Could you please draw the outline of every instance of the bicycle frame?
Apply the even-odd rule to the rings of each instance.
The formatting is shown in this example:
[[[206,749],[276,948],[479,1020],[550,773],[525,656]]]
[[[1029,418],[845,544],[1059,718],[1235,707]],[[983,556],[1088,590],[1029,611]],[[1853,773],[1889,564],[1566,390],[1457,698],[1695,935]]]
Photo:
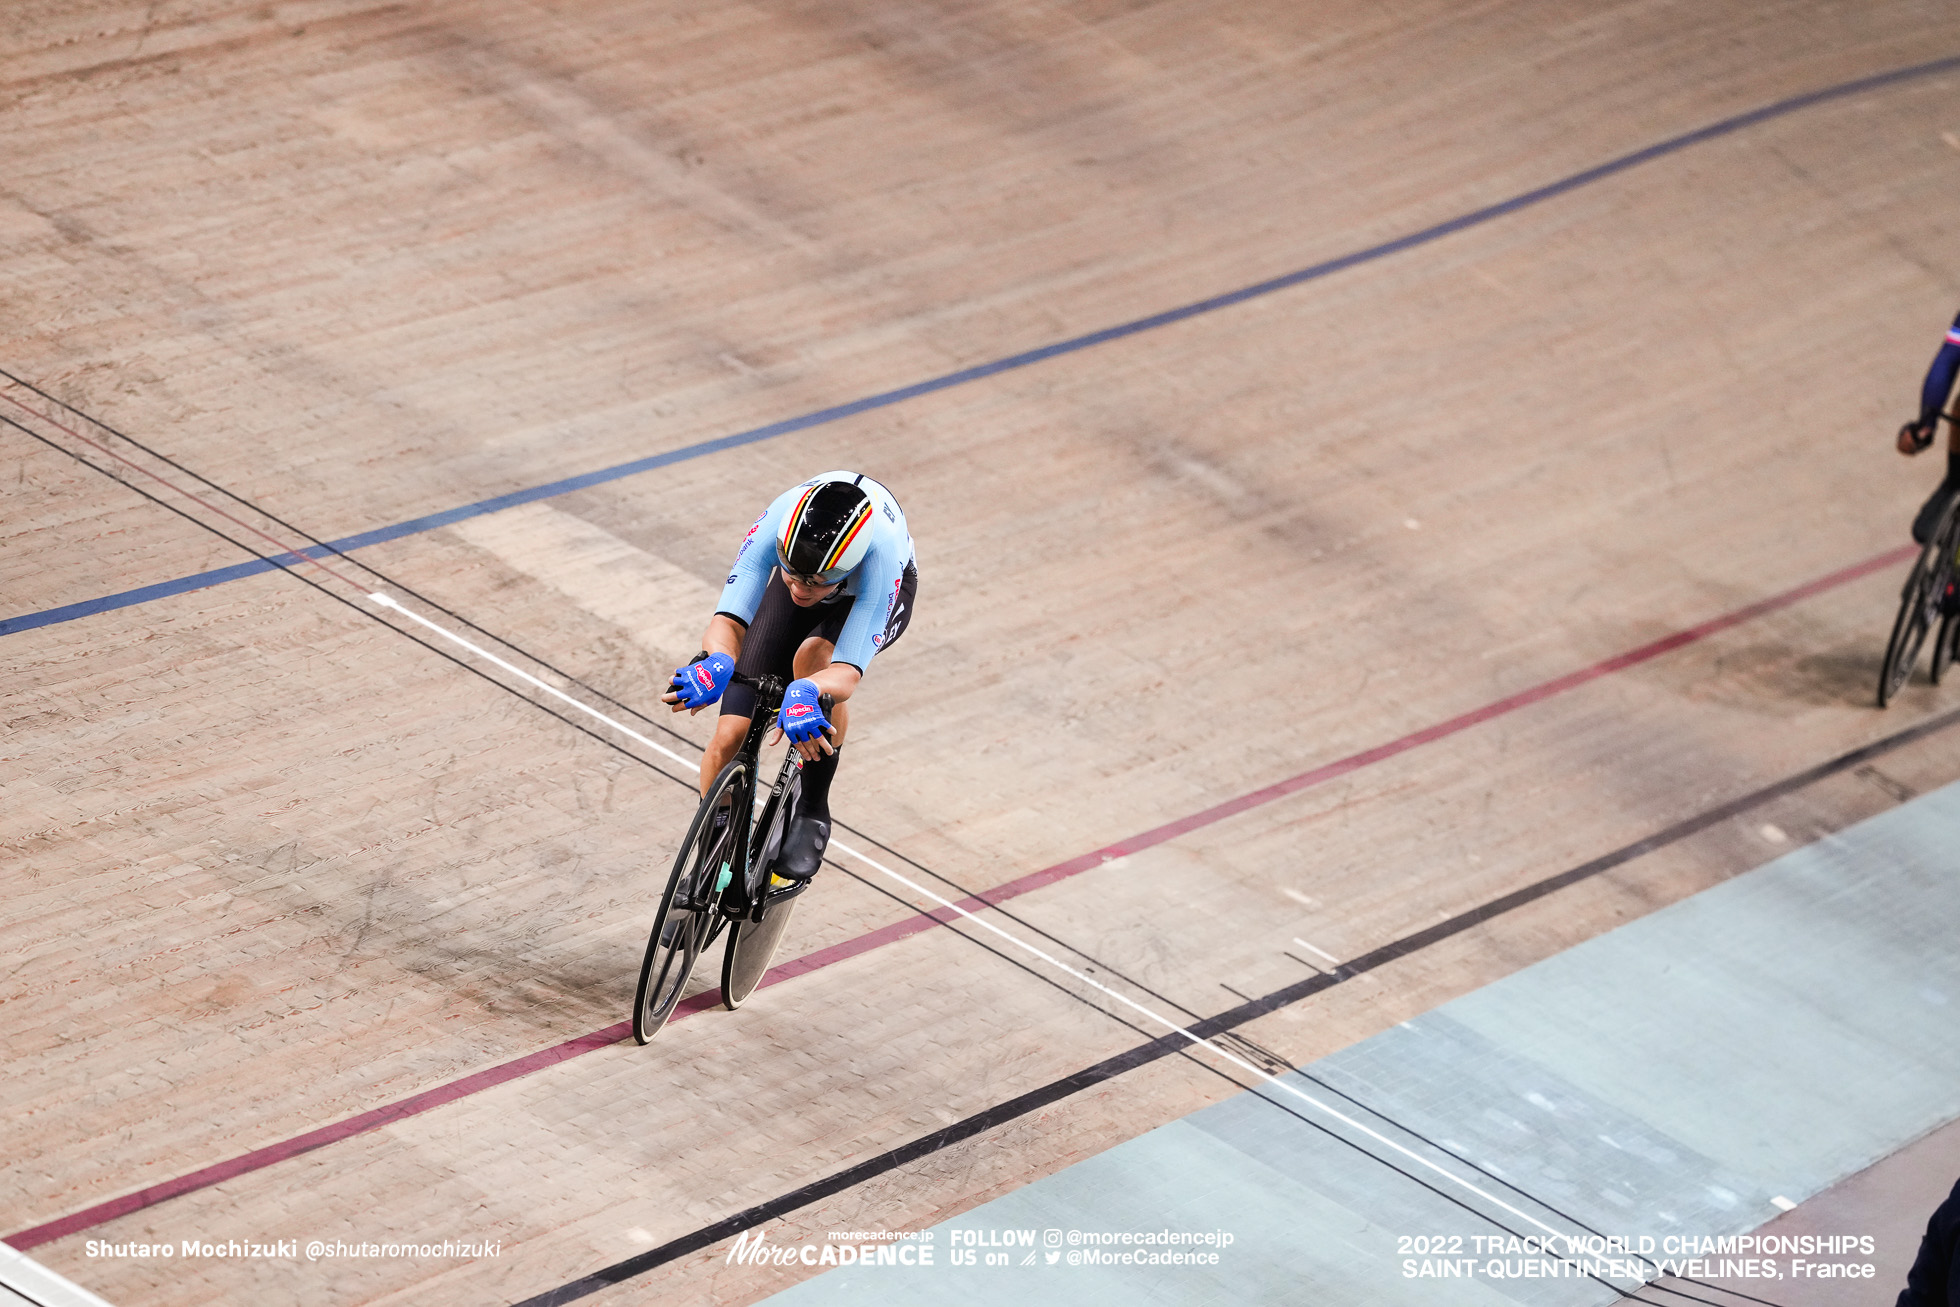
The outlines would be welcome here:
[[[723,963],[723,999],[731,1010],[739,1006],[762,979],[790,915],[788,900],[807,889],[807,880],[771,887],[771,870],[797,790],[801,761],[797,750],[790,749],[758,814],[756,799],[762,741],[780,707],[787,686],[776,676],[750,678],[737,673],[735,679],[756,689],[757,702],[739,749],[706,789],[675,862],[642,964],[633,1017],[634,1038],[646,1044],[673,1011],[700,956],[727,930],[730,936]],[[728,806],[725,822],[715,823],[723,803]],[[828,711],[827,695],[819,702]]]
[[[802,764],[794,748],[785,756],[760,813],[756,813],[755,799],[762,742],[778,711],[787,685],[775,675],[750,678],[737,673],[733,679],[756,689],[757,702],[741,746],[726,767],[742,766],[744,777],[732,798],[730,822],[734,841],[727,864],[730,872],[690,905],[694,910],[717,913],[718,921],[701,948],[705,950],[728,921],[745,917],[760,923],[767,907],[802,892],[807,882],[772,890],[762,883],[759,873],[772,862],[785,824],[774,817],[786,801]],[[753,850],[751,840],[760,832],[766,847]],[[739,809],[745,818],[738,823],[733,814]],[[830,708],[828,696],[822,696],[823,708]]]

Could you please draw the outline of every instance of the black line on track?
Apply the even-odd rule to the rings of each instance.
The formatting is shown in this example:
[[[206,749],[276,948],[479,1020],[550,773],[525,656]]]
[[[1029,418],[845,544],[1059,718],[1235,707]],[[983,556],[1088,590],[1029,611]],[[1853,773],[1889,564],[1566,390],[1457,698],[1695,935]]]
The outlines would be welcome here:
[[[31,1307],[58,1307],[54,1303],[47,1299],[30,1295],[28,1291],[12,1281],[0,1280],[0,1290],[18,1296],[22,1302],[27,1304]]]
[[[1683,1283],[1691,1283],[1715,1293],[1727,1294],[1764,1307],[1782,1307],[1776,1301],[1761,1298],[1719,1285],[1683,1276],[1668,1276]],[[1650,1281],[1642,1287],[1655,1292],[1689,1299],[1696,1302],[1709,1303],[1713,1307],[1733,1307],[1733,1304],[1719,1303],[1664,1286],[1657,1281]]]
[[[1209,1039],[1491,921],[1539,899],[1712,828],[1747,811],[1960,724],[1960,709],[1954,709],[1852,750],[1667,827],[1654,834],[1374,949],[1334,968],[1189,1025],[1192,1034]],[[1163,1035],[835,1173],[755,1205],[647,1251],[520,1302],[513,1307],[556,1307],[617,1284],[938,1152],[1191,1046],[1181,1035]]]

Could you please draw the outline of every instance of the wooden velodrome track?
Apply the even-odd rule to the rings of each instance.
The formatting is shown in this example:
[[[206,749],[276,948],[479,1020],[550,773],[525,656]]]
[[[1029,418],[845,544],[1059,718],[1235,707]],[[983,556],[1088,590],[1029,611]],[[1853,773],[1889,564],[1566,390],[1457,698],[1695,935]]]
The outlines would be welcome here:
[[[1956,298],[1960,64],[1960,13],[1911,3],[1014,3],[453,3],[35,0],[0,19],[2,332],[0,848],[5,854],[1,1235],[116,1303],[514,1302],[665,1248],[597,1302],[751,1302],[809,1272],[726,1266],[708,1228],[764,1203],[780,1231],[918,1227],[1237,1091],[1199,1059],[1154,1056],[1069,1079],[1160,1034],[968,926],[921,928],[920,897],[846,856],[816,882],[784,951],[804,963],[738,1013],[695,1011],[645,1049],[615,1042],[666,860],[694,801],[682,767],[364,598],[379,589],[691,759],[707,721],[641,721],[696,638],[741,532],[770,496],[817,469],[863,468],[900,495],[921,552],[918,620],[865,681],[836,795],[843,840],[951,898],[1010,886],[1013,930],[1184,1020],[1299,991],[1323,953],[1371,966],[1231,1020],[1228,1037],[1297,1065],[1960,774],[1960,731],[1930,734],[1725,816],[1721,806],[1922,720],[1944,701],[1921,683],[1885,715],[1870,706],[1909,516],[1938,472],[1888,451]],[[335,1261],[91,1259],[86,1239],[495,1239],[497,1257]],[[514,500],[311,563],[206,584],[256,553],[353,536],[504,496]],[[1719,817],[1568,887],[1423,939],[1418,933],[1711,811]],[[1367,250],[1369,257],[1109,339],[1082,338]],[[528,499],[520,492],[675,451],[667,464]]]

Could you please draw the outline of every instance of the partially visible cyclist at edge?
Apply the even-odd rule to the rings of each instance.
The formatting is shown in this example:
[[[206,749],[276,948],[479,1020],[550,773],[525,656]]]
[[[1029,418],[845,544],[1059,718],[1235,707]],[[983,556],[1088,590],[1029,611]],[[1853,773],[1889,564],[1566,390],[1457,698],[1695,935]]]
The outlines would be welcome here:
[[[1946,407],[1956,379],[1960,374],[1960,315],[1948,329],[1923,383],[1919,416],[1899,429],[1896,444],[1902,454],[1913,456],[1929,448],[1934,442],[1941,413]],[[1947,505],[1960,490],[1960,425],[1949,433],[1946,476],[1917,514],[1912,525],[1912,537],[1922,546],[1928,541]]]
[[[848,728],[848,705],[873,657],[896,642],[910,621],[917,585],[916,558],[904,515],[887,487],[859,473],[832,470],[804,482],[778,496],[745,536],[702,640],[702,652],[674,673],[665,701],[677,712],[721,704],[717,726],[701,762],[700,785],[703,795],[745,739],[757,701],[752,687],[731,681],[735,670],[750,678],[773,674],[789,682],[775,726],[802,755],[801,802],[785,834],[777,875],[805,882],[818,871],[830,834],[829,792]],[[834,701],[827,720],[819,702],[820,694]]]

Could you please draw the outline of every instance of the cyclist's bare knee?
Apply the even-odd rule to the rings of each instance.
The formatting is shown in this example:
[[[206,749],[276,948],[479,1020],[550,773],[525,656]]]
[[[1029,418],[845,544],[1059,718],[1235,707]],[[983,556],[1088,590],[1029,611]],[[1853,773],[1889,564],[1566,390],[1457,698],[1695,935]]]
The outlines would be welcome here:
[[[740,748],[751,721],[750,717],[728,714],[718,717],[714,733],[703,754],[699,782],[699,788],[704,796],[714,780],[721,770]]]
[[[793,660],[793,675],[797,678],[808,678],[830,665],[834,659],[835,647],[832,642],[817,636],[811,636],[803,641],[797,650]]]

